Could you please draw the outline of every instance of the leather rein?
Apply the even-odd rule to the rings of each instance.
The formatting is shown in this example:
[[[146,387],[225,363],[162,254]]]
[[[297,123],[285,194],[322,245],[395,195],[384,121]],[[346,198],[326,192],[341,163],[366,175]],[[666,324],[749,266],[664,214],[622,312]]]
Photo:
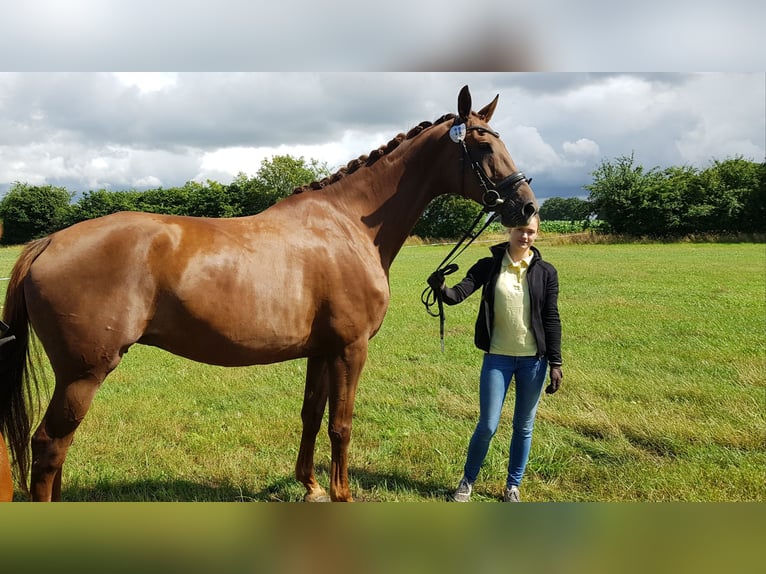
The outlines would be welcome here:
[[[465,142],[465,136],[468,131],[478,131],[483,134],[487,133],[499,138],[499,133],[484,127],[479,126],[465,127],[464,123],[459,124],[460,118],[456,118],[450,133],[452,140],[462,145],[464,170],[467,159],[484,190],[482,197],[483,209],[474,220],[470,227],[438,266],[435,272],[440,272],[444,276],[450,275],[459,269],[458,265],[454,262],[488,226],[496,220],[499,215],[495,209],[504,203],[516,189],[520,185],[524,182],[530,183],[532,179],[527,177],[520,171],[514,172],[496,184],[487,176],[483,168],[472,156]],[[430,285],[421,293],[421,300],[430,316],[439,317],[440,321],[440,340],[442,354],[444,350],[444,335],[445,317],[441,292],[433,289]],[[486,213],[486,220],[477,232],[474,231]],[[431,310],[436,303],[438,311]]]

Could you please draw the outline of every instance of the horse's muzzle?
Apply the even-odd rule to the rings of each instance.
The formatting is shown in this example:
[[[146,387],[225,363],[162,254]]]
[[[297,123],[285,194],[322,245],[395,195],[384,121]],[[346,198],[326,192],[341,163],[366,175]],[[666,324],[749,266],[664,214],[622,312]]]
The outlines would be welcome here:
[[[533,201],[515,201],[503,202],[496,211],[498,213],[501,223],[506,227],[516,227],[522,225],[526,225],[529,221],[538,211],[537,204]]]
[[[483,197],[483,202],[487,211],[494,211],[499,214],[502,223],[507,227],[512,227],[525,224],[537,213],[538,207],[533,195],[529,193],[523,193],[520,189],[522,184],[531,182],[522,172],[514,172],[496,185],[494,189],[487,190]]]

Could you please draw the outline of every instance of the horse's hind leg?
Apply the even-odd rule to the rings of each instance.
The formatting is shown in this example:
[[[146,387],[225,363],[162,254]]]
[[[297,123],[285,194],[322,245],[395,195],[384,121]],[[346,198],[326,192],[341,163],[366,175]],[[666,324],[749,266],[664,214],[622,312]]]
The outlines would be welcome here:
[[[63,383],[58,379],[52,398],[45,415],[32,438],[32,461],[30,494],[33,501],[61,501],[61,473],[67,451],[72,442],[74,433],[84,417],[103,378],[90,377]]]
[[[314,455],[316,439],[322,420],[327,401],[328,387],[328,371],[326,362],[320,357],[310,357],[307,362],[306,384],[303,405],[301,413],[303,427],[299,453],[296,465],[296,477],[299,482],[303,483],[307,491],[303,501],[310,502],[325,502],[331,500],[326,492],[317,482],[314,473]]]

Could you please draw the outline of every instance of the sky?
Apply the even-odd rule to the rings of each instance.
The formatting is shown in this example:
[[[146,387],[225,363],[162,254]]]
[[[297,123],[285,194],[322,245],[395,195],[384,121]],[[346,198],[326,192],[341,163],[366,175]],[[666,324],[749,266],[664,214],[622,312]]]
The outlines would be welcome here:
[[[462,85],[469,85],[476,110],[499,94],[498,106],[491,124],[501,136],[518,167],[531,178],[538,198],[584,196],[593,171],[601,162],[632,154],[636,162],[648,168],[676,165],[707,166],[712,160],[738,156],[761,162],[766,155],[766,77],[763,72],[666,73],[357,72],[165,73],[58,72],[50,73],[0,73],[0,194],[15,182],[57,185],[76,193],[99,189],[119,190],[179,186],[190,180],[228,182],[240,172],[254,176],[264,159],[286,154],[325,162],[332,171],[417,124],[457,110],[457,95]]]
[[[439,0],[388,0],[381,2],[286,0],[269,3],[235,0],[29,0],[4,3],[0,27],[0,71],[0,197],[14,182],[60,185],[75,193],[104,188],[112,190],[170,187],[209,179],[226,183],[239,173],[254,175],[265,158],[287,154],[325,162],[332,171],[416,125],[456,110],[459,88],[470,85],[476,109],[500,95],[493,125],[540,198],[581,196],[600,162],[631,155],[645,168],[687,165],[705,168],[712,160],[738,156],[762,162],[766,153],[766,3],[753,0],[645,0],[640,3],[616,0],[482,0],[453,5]],[[103,70],[145,70],[122,73]]]

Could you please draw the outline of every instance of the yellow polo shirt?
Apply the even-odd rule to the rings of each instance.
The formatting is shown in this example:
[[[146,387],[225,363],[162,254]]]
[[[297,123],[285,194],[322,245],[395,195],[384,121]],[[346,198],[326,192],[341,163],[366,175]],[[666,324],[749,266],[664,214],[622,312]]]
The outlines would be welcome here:
[[[514,356],[535,356],[538,351],[531,324],[531,310],[529,290],[526,278],[527,271],[533,256],[531,252],[526,258],[514,264],[507,251],[504,255],[495,289],[494,308],[494,323],[490,347],[490,353]]]

